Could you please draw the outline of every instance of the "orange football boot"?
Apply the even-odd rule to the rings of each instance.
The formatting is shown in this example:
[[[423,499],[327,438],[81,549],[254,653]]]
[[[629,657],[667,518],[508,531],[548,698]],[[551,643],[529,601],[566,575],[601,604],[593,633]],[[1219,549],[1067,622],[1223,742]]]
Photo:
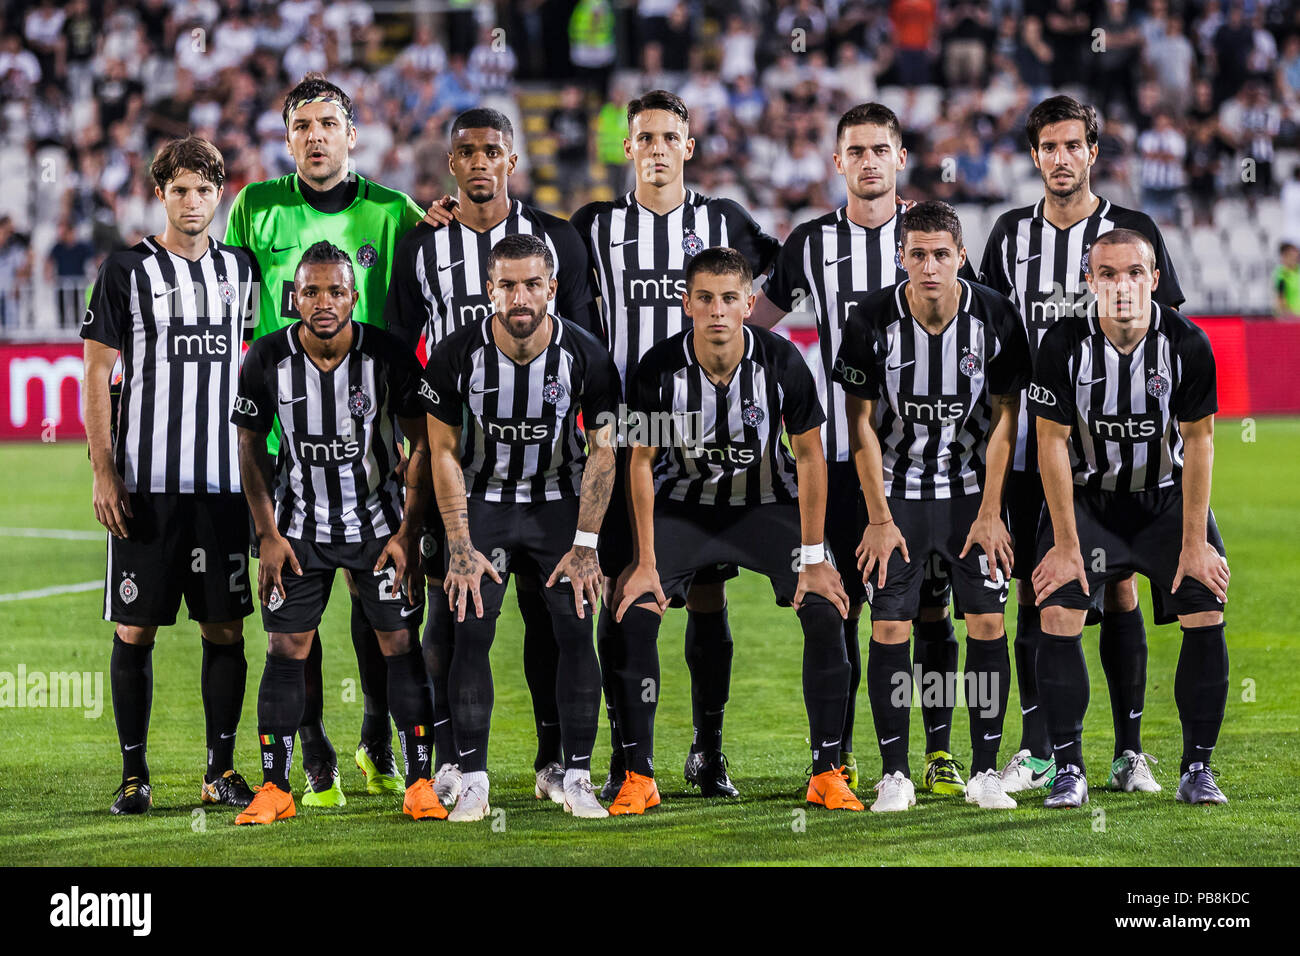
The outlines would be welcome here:
[[[628,771],[625,780],[614,801],[608,808],[609,815],[642,814],[648,809],[660,804],[660,795],[654,778]]]
[[[822,806],[830,810],[845,809],[853,811],[864,811],[864,806],[849,788],[845,768],[842,767],[814,775],[810,778],[806,798],[808,803]]]
[[[294,817],[296,813],[296,807],[291,793],[285,792],[272,783],[265,783],[261,786],[255,788],[256,794],[251,803],[235,819],[235,825],[254,824],[269,824],[277,821]]]
[[[429,778],[421,778],[406,789],[402,812],[415,820],[432,819],[445,819],[449,812],[442,806]]]

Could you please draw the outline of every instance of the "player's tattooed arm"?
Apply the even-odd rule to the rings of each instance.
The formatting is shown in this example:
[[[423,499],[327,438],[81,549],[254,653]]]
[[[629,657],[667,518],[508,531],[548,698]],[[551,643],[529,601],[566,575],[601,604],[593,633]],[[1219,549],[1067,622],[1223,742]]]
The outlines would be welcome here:
[[[1036,418],[1039,469],[1053,532],[1054,543],[1032,574],[1031,581],[1039,606],[1049,596],[1065,584],[1075,580],[1079,581],[1085,594],[1090,594],[1085,565],[1081,554],[1073,503],[1073,482],[1068,449],[1071,427],[1040,417]]]
[[[238,430],[239,438],[239,462],[241,481],[253,520],[259,552],[258,591],[259,602],[268,605],[276,591],[283,597],[282,572],[286,562],[298,576],[303,572],[290,544],[279,532],[275,523],[274,510],[266,476],[275,472],[267,450],[265,434],[240,426]]]
[[[963,558],[976,546],[987,556],[986,573],[991,581],[997,581],[1001,573],[1003,582],[1010,579],[1013,563],[1012,540],[1001,514],[1005,485],[1015,447],[1020,399],[1019,393],[991,395],[992,413],[986,452],[986,473],[979,512],[970,529],[959,557]]]
[[[457,612],[457,622],[464,620],[469,601],[473,601],[476,616],[482,618],[481,579],[485,572],[496,582],[501,583],[500,575],[484,555],[474,548],[470,537],[467,510],[467,495],[463,472],[459,460],[461,427],[447,424],[429,414],[426,418],[434,492],[446,532],[449,560],[449,566],[443,584],[450,608]]]
[[[85,372],[83,394],[83,410],[93,474],[92,503],[96,519],[115,537],[127,538],[127,519],[132,517],[129,495],[114,462],[110,433],[111,404],[109,393],[112,372],[119,351],[88,337],[84,342],[84,356]]]
[[[403,475],[405,493],[401,525],[381,554],[374,569],[380,571],[392,559],[397,577],[402,583],[410,600],[417,604],[422,602],[424,581],[417,555],[420,536],[422,532],[431,482],[426,421],[422,418],[398,418],[402,432],[410,440],[411,450]]]
[[[1208,415],[1198,420],[1178,423],[1184,446],[1184,466],[1182,476],[1183,507],[1182,540],[1178,566],[1170,592],[1176,592],[1185,578],[1194,578],[1205,584],[1220,601],[1225,603],[1230,574],[1226,560],[1206,539],[1210,500],[1213,459],[1213,415]]]
[[[819,426],[795,435],[790,435],[790,445],[795,457],[799,494],[798,498],[801,527],[801,544],[805,546],[824,545],[825,511],[827,499],[827,470]],[[797,612],[807,593],[816,593],[830,601],[844,619],[849,613],[849,600],[838,571],[824,558],[811,564],[801,563],[793,605]]]
[[[882,588],[886,583],[889,558],[895,549],[899,550],[905,562],[911,563],[906,542],[894,521],[885,495],[882,452],[874,426],[875,400],[864,400],[846,392],[846,407],[849,426],[850,450],[860,482],[868,512],[868,524],[856,552],[859,570],[868,585],[872,570],[879,564],[878,583]]]
[[[593,430],[589,435],[591,450],[585,463],[581,488],[577,530],[580,535],[598,535],[613,489],[616,463],[612,424]],[[580,619],[585,617],[584,602],[594,609],[604,586],[596,548],[576,541],[556,566],[546,583],[546,587],[553,587],[567,575],[573,588],[576,613]]]

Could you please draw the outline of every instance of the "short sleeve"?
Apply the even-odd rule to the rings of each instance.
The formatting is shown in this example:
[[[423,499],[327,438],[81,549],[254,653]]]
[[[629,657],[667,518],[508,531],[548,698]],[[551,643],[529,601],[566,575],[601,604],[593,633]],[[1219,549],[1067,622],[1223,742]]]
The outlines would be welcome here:
[[[591,283],[592,277],[590,260],[587,248],[573,226],[561,220],[549,226],[548,233],[558,254],[557,277],[556,312],[598,338],[602,336]]]
[[[457,374],[453,366],[454,352],[448,345],[455,345],[455,336],[443,340],[432,351],[417,388],[420,405],[426,413],[449,425],[458,427],[462,425],[465,405],[457,381]]]
[[[1032,380],[1028,393],[1028,413],[1063,425],[1072,426],[1075,420],[1074,387],[1069,365],[1070,356],[1068,350],[1070,338],[1064,334],[1065,324],[1061,323],[1045,336],[1039,347]]]
[[[660,363],[652,359],[639,363],[627,385],[628,392],[627,403],[629,411],[646,415],[671,412],[664,400],[661,387],[661,375],[659,368]]]
[[[859,303],[849,310],[842,333],[841,344],[834,363],[832,379],[844,388],[847,393],[864,400],[876,400],[880,395],[880,384],[883,378],[879,368],[884,358],[884,351],[873,325],[868,322]]]
[[[998,223],[987,238],[979,271],[979,282],[1005,296],[1011,295],[1011,284],[1006,273],[1003,245],[1005,241],[1006,233]]]
[[[249,239],[249,230],[247,221],[245,197],[248,187],[244,187],[235,198],[229,213],[226,232],[224,240],[225,244],[235,246],[247,246]]]
[[[1160,273],[1159,283],[1151,295],[1157,302],[1175,309],[1181,306],[1185,299],[1175,268],[1162,235],[1158,228],[1153,225],[1156,266]]]
[[[582,391],[579,402],[585,421],[594,423],[605,415],[612,421],[617,415],[621,397],[620,381],[617,369],[610,354],[601,347],[593,338],[583,350],[584,364],[582,383]]]
[[[995,313],[990,319],[997,341],[997,352],[987,361],[986,380],[989,392],[996,395],[1006,395],[1018,393],[1029,385],[1032,377],[1032,365],[1027,336],[1014,305],[1006,298],[998,296],[994,305]]]
[[[419,232],[413,232],[404,237],[398,244],[394,254],[391,275],[384,308],[384,324],[387,330],[409,350],[414,351],[427,324],[428,307],[416,273],[415,263],[420,249]]]
[[[101,267],[91,292],[90,300],[79,331],[82,338],[93,340],[116,349],[121,349],[124,335],[131,325],[130,304],[129,272],[111,255]]]
[[[766,233],[743,207],[731,200],[715,200],[724,204],[724,213],[728,220],[728,243],[744,256],[749,263],[755,277],[764,275],[777,257],[780,247],[779,241]]]
[[[782,404],[781,413],[786,432],[791,435],[799,435],[819,427],[826,419],[816,384],[809,367],[794,345],[783,341],[781,350],[783,367],[780,380]]]
[[[245,358],[240,371],[238,392],[230,419],[233,424],[260,434],[269,434],[273,429],[277,412],[277,396],[268,386],[265,364],[266,349],[259,346],[265,342],[270,342],[270,338],[264,338],[253,344]]]
[[[1182,422],[1195,421],[1217,412],[1217,377],[1215,361],[1208,337],[1199,327],[1192,326],[1188,334],[1183,336],[1177,351],[1179,366],[1177,387],[1171,401],[1171,411],[1175,418]]]
[[[801,229],[796,229],[781,247],[775,261],[770,275],[763,286],[763,292],[770,301],[784,312],[795,311],[797,290],[805,287],[806,280],[803,265],[803,256],[806,245],[805,232]]]
[[[423,371],[413,352],[403,347],[402,343],[393,338],[386,357],[389,373],[390,409],[395,416],[404,418],[421,417],[425,412],[425,406],[420,398],[420,387]]]

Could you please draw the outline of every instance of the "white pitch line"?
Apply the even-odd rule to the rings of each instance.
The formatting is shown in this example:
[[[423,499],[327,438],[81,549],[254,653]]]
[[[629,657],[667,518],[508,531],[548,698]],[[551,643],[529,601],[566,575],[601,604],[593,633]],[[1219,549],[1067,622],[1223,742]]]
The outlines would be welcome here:
[[[0,537],[20,537],[54,539],[90,541],[104,542],[106,538],[106,532],[102,531],[97,532],[76,530],[28,528],[10,528],[0,527]]]
[[[103,587],[102,579],[74,584],[55,586],[6,594],[0,594],[0,602],[5,602],[41,598],[60,594],[85,592],[99,589]]]

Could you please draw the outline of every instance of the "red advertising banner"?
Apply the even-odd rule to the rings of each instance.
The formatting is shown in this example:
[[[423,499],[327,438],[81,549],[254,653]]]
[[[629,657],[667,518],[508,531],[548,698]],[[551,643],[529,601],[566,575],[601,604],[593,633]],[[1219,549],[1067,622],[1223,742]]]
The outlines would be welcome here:
[[[0,343],[0,440],[52,440],[85,435],[81,407],[81,387],[83,372],[83,355],[81,341],[54,344]]]

